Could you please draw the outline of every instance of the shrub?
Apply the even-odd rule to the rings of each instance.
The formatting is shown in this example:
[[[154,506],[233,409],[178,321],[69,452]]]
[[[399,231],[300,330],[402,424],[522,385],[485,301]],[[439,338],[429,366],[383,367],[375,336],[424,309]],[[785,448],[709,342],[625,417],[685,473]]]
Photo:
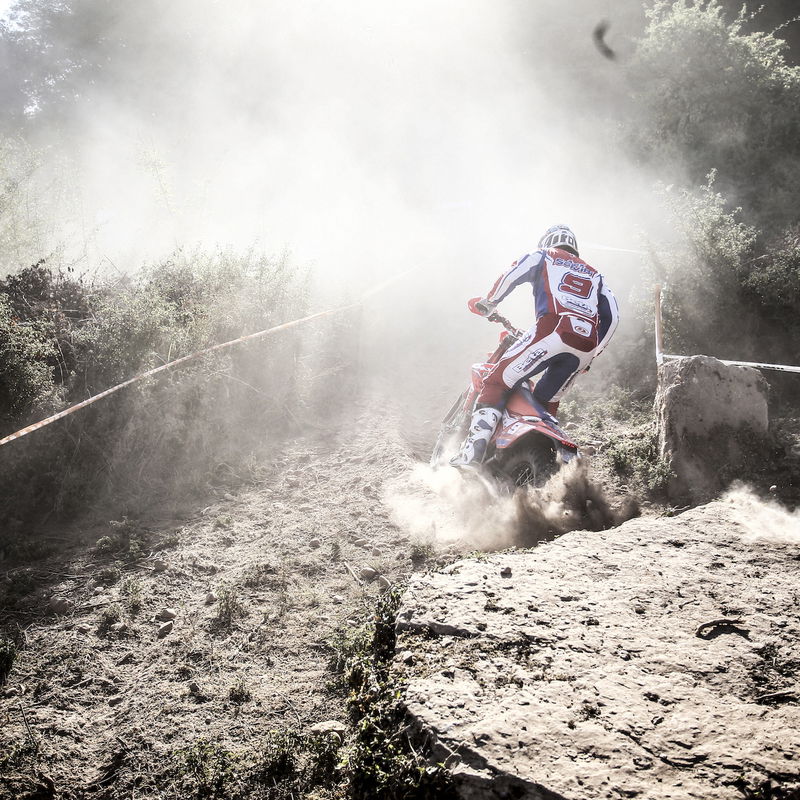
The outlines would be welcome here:
[[[730,359],[795,363],[794,342],[800,331],[796,310],[800,291],[800,252],[797,245],[796,210],[800,194],[800,67],[788,66],[783,55],[786,43],[770,34],[744,31],[758,21],[758,14],[748,15],[744,8],[734,19],[727,19],[719,0],[654,0],[646,11],[648,23],[629,68],[636,115],[629,120],[627,135],[636,154],[656,168],[680,176],[683,187],[666,191],[676,237],[657,246],[656,277],[669,283],[664,305],[668,349],[689,354],[702,353]]]
[[[662,164],[677,164],[688,169],[690,180],[699,184],[711,169],[718,170],[723,193],[734,195],[747,212],[773,225],[772,234],[792,221],[800,190],[800,123],[795,110],[800,106],[800,68],[788,66],[784,59],[785,42],[765,32],[744,33],[743,27],[747,19],[744,9],[733,21],[726,20],[722,6],[715,0],[657,0],[647,9],[648,26],[639,43],[631,69],[636,106],[644,115],[630,132],[639,153]]]
[[[317,393],[317,385],[298,366],[303,331],[293,329],[263,340],[198,358],[181,368],[136,385],[0,450],[0,477],[3,481],[3,518],[24,521],[45,513],[71,514],[113,498],[117,510],[131,515],[164,499],[205,487],[210,482],[241,481],[237,470],[260,445],[273,446],[294,423],[289,411]],[[0,374],[5,393],[0,392],[0,423],[5,422],[5,433],[23,426],[32,415],[82,399],[156,365],[221,342],[301,316],[305,311],[307,279],[284,259],[272,260],[254,252],[218,251],[214,253],[177,253],[173,258],[121,281],[88,283],[38,264],[0,282],[0,334],[6,334],[0,354]]]
[[[54,399],[55,390],[52,367],[48,363],[56,351],[54,344],[48,337],[46,330],[36,323],[26,323],[17,317],[8,298],[0,293],[0,379],[0,431],[9,432],[34,409],[45,410]]]
[[[447,798],[456,797],[450,772],[441,764],[430,764],[414,748],[409,738],[398,677],[391,674],[390,669],[396,643],[396,615],[403,592],[396,587],[380,597],[374,615],[360,626],[349,629],[334,642],[333,666],[340,672],[343,685],[348,691],[348,707],[357,729],[356,739],[348,751],[345,766],[349,779],[350,797],[374,800],[393,800],[401,798]]]

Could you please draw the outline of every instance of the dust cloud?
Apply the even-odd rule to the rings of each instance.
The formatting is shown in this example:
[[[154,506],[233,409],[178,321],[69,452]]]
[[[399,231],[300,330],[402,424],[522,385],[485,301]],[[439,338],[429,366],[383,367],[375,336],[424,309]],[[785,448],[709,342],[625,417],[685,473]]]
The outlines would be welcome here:
[[[298,262],[313,265],[322,289],[359,291],[366,279],[423,264],[428,280],[417,298],[474,292],[522,252],[532,249],[542,229],[557,219],[569,221],[584,240],[626,247],[649,217],[642,200],[649,192],[650,177],[626,162],[609,132],[599,132],[598,117],[612,117],[625,92],[621,67],[602,58],[593,45],[592,32],[601,15],[612,16],[611,41],[623,54],[641,17],[641,3],[506,3],[488,5],[414,0],[401,6],[355,0],[333,4],[240,0],[233,7],[213,0],[178,0],[167,5],[150,0],[110,10],[97,4],[18,1],[10,30],[28,19],[40,19],[47,51],[31,54],[18,42],[3,55],[12,72],[2,83],[7,118],[42,155],[42,187],[60,185],[60,226],[46,227],[46,246],[70,259],[86,256],[128,272],[181,246],[261,247],[274,252],[290,249]],[[13,93],[27,86],[20,101]]]
[[[47,255],[49,264],[127,274],[173,253],[225,249],[288,253],[293,264],[313,271],[315,309],[360,297],[366,289],[402,272],[407,277],[366,301],[359,346],[360,368],[413,408],[413,421],[441,416],[468,377],[468,365],[492,348],[498,329],[466,313],[465,298],[484,293],[510,262],[534,248],[545,227],[562,220],[575,229],[585,258],[604,273],[623,306],[617,341],[639,337],[641,323],[633,312],[644,282],[643,256],[603,248],[637,249],[642,236],[664,224],[651,188],[657,177],[628,159],[615,122],[631,113],[624,66],[645,23],[640,0],[587,0],[461,4],[446,0],[412,0],[402,5],[361,1],[291,3],[286,0],[180,0],[109,5],[96,0],[17,0],[7,13],[0,42],[2,131],[24,140],[38,159],[26,208],[43,219],[21,219],[19,227],[40,232],[27,252],[0,253],[0,271],[14,270]],[[503,311],[522,329],[534,321],[529,295],[524,289],[504,303]],[[609,61],[597,49],[592,33],[602,18],[611,21],[605,40],[618,56]],[[592,375],[601,382],[614,356],[606,356]]]
[[[445,549],[492,551],[513,546],[528,547],[572,530],[605,530],[639,514],[638,505],[632,497],[619,507],[613,506],[599,485],[590,480],[587,462],[581,461],[566,465],[541,488],[518,489],[512,493],[477,475],[464,475],[449,467],[441,469],[420,465],[388,485],[383,498],[391,510],[393,522],[419,543]]]
[[[743,539],[748,542],[765,542],[795,544],[800,545],[800,510],[790,511],[776,501],[761,498],[749,487],[743,484],[736,484],[723,496],[720,502],[735,507],[737,521],[743,530]]]

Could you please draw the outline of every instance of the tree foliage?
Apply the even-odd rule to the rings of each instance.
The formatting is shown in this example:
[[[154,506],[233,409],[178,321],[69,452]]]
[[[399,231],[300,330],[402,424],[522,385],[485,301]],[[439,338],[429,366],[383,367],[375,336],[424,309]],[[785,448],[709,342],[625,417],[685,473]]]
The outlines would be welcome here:
[[[700,185],[711,170],[716,170],[719,190],[742,206],[746,213],[772,234],[794,219],[800,183],[800,68],[787,65],[784,58],[785,42],[768,33],[743,33],[744,11],[729,22],[717,0],[658,0],[648,9],[648,26],[640,43],[632,69],[635,98],[647,121],[633,135],[639,151],[655,161],[682,165],[693,182]]]
[[[682,178],[665,195],[678,237],[658,257],[659,278],[669,284],[668,314],[669,340],[674,348],[737,359],[796,363],[795,343],[800,335],[797,300],[800,295],[800,263],[797,246],[797,213],[800,191],[800,68],[785,63],[785,43],[769,33],[743,31],[755,21],[743,9],[733,20],[728,19],[719,0],[657,0],[648,6],[648,23],[630,68],[636,106],[642,113],[628,129],[637,155],[659,169]]]

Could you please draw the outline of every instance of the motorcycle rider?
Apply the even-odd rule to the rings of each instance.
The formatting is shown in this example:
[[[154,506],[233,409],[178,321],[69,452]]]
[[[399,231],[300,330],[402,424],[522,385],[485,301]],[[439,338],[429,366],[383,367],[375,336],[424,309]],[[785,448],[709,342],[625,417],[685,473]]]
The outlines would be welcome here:
[[[485,298],[473,298],[468,301],[470,311],[487,318],[510,292],[523,283],[532,283],[536,319],[532,328],[504,354],[487,375],[477,401],[466,439],[450,464],[460,468],[477,468],[483,461],[487,447],[502,416],[507,396],[521,382],[541,373],[533,391],[534,405],[545,422],[557,425],[555,417],[561,397],[577,375],[587,370],[592,361],[606,347],[618,324],[618,308],[616,299],[599,272],[580,258],[576,237],[569,227],[560,224],[549,227],[539,241],[537,250],[518,259],[501,275]]]

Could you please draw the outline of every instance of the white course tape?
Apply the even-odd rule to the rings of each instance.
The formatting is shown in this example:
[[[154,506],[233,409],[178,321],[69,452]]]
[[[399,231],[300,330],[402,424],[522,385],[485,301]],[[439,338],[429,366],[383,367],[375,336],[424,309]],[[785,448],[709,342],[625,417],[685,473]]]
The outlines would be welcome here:
[[[664,354],[663,349],[662,297],[662,286],[658,284],[655,288],[655,339],[656,361],[658,366],[662,365],[664,361],[673,360],[680,360],[691,356],[672,354]],[[726,365],[746,367],[794,373],[800,373],[800,366],[730,360],[715,359]]]
[[[649,255],[644,251],[610,246],[597,243],[583,241],[580,243],[582,248],[586,248],[600,250],[618,252],[640,255]]]
[[[104,398],[136,382],[182,364],[206,354],[265,336],[300,324],[311,320],[358,307],[359,303],[349,305],[317,313],[261,331],[247,335],[222,343],[174,360],[142,373],[47,418],[32,424],[0,440],[0,446],[40,429]]]
[[[316,319],[350,310],[360,306],[363,300],[386,288],[417,269],[417,266],[390,278],[366,291],[358,302],[319,312],[229,341],[215,345],[169,362],[140,374],[57,413],[0,439],[1,446],[29,434],[113,394],[134,383],[180,365],[204,355],[263,337],[301,324]]]

